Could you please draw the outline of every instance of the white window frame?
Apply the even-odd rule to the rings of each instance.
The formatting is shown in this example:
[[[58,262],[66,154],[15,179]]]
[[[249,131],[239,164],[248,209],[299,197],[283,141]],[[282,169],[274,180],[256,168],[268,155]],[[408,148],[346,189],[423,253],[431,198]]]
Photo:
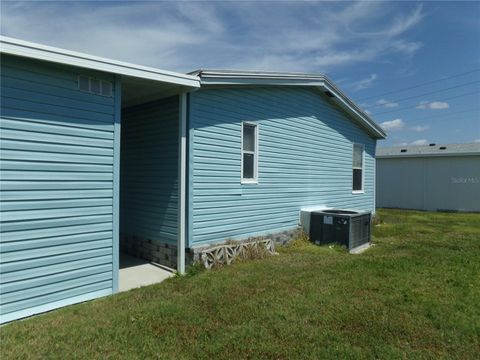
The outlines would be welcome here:
[[[352,176],[352,182],[351,186],[352,190],[352,194],[364,194],[365,192],[365,187],[364,189],[365,180],[364,182],[365,176],[365,148],[364,144],[358,143],[353,143],[352,146],[352,168],[351,172]],[[354,157],[355,147],[356,145],[361,147],[362,149],[362,166],[361,171],[362,169],[361,184],[361,189],[359,190],[353,190],[354,181],[353,174],[353,170],[359,168],[354,168],[353,164],[354,162]]]
[[[259,124],[251,122],[245,122],[247,121],[241,123],[241,180],[241,184],[258,184],[258,162],[259,146],[258,148],[259,140]],[[244,151],[243,145],[244,139],[244,125],[253,126],[255,129],[255,151]],[[244,160],[244,154],[254,154],[254,178],[243,178]]]

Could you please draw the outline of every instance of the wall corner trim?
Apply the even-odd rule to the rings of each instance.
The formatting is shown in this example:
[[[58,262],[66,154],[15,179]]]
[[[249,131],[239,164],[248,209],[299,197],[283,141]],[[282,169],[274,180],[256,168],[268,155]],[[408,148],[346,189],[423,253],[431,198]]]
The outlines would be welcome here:
[[[186,214],[186,203],[187,199],[186,192],[186,183],[187,179],[186,172],[187,159],[186,146],[186,134],[187,112],[187,92],[182,92],[179,96],[179,150],[178,154],[179,158],[178,183],[179,183],[178,190],[178,229],[177,252],[177,271],[180,275],[185,273],[185,262]]]

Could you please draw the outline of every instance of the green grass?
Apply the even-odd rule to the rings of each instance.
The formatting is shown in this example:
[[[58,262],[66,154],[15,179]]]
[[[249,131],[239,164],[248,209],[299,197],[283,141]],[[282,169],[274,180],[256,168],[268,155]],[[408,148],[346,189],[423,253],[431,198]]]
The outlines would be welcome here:
[[[61,358],[98,358],[233,359],[440,359],[478,359],[480,349],[480,214],[429,213],[425,212],[381,210],[378,223],[374,228],[374,247],[360,255],[350,255],[338,247],[316,247],[302,240],[280,251],[280,256],[240,263],[213,271],[204,271],[191,276],[174,278],[159,284],[59,310],[23,321],[18,321],[1,328],[1,358]]]

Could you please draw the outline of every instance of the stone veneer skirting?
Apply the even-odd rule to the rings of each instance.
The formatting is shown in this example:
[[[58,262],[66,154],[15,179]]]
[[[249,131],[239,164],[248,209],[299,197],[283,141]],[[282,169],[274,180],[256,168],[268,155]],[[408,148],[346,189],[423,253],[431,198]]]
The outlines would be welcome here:
[[[177,264],[177,245],[143,238],[133,235],[121,234],[120,239],[120,250],[125,253],[156,263],[172,268],[176,268]],[[271,239],[278,245],[286,245],[301,234],[301,228],[295,228],[290,230],[269,234],[264,236],[254,237],[237,241],[240,242],[250,242]],[[186,249],[186,261],[187,267],[190,263],[201,261],[201,255],[207,248],[216,247],[223,243],[217,243],[193,248]],[[233,241],[226,241],[223,244],[232,242]]]

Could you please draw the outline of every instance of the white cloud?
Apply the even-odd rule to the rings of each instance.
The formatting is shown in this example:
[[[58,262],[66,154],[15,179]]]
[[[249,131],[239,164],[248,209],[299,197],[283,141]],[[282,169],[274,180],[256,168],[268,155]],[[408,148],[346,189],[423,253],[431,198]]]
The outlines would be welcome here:
[[[416,107],[416,109],[426,109],[428,105],[428,102],[423,101],[419,103]]]
[[[440,110],[449,108],[449,104],[446,102],[436,101],[430,102],[422,101],[424,102],[420,102],[416,107],[418,109],[423,109]]]
[[[405,125],[405,123],[400,119],[396,119],[392,120],[383,122],[380,124],[383,129],[388,131],[389,130],[398,130],[402,129]]]
[[[354,82],[347,86],[354,88],[353,89],[356,91],[366,89],[372,86],[374,82],[378,77],[378,75],[376,74],[371,74],[370,76],[364,79]]]
[[[403,53],[406,55],[411,56],[415,54],[423,45],[422,43],[418,42],[408,42],[401,40],[397,41],[395,41],[392,45],[393,48],[399,52]]]
[[[431,127],[427,125],[417,125],[419,126],[414,126],[410,127],[410,129],[416,132],[422,132],[427,130]]]
[[[19,3],[3,2],[1,14],[1,33],[10,36],[122,60],[179,71],[189,71],[199,67],[324,72],[328,69],[366,62],[394,61],[415,54],[422,45],[417,42],[406,40],[405,34],[419,24],[424,17],[422,6],[406,5],[401,10],[387,3],[373,2],[340,3],[282,2],[273,6],[268,2],[239,2],[27,2]],[[372,74],[355,85],[361,90],[372,85],[378,75]]]
[[[476,139],[473,141],[476,143],[480,143],[480,138]]]
[[[364,110],[364,112],[368,115],[372,115],[372,112],[368,110]]]
[[[434,110],[441,109],[445,109],[449,108],[449,104],[446,102],[440,102],[434,101],[436,102],[432,102],[429,104],[429,108]]]
[[[377,105],[387,108],[393,108],[398,106],[398,103],[387,101],[389,100],[381,99],[376,102]]]
[[[418,139],[420,140],[416,140],[410,143],[410,145],[422,146],[423,145],[427,145],[430,143],[425,139]]]

